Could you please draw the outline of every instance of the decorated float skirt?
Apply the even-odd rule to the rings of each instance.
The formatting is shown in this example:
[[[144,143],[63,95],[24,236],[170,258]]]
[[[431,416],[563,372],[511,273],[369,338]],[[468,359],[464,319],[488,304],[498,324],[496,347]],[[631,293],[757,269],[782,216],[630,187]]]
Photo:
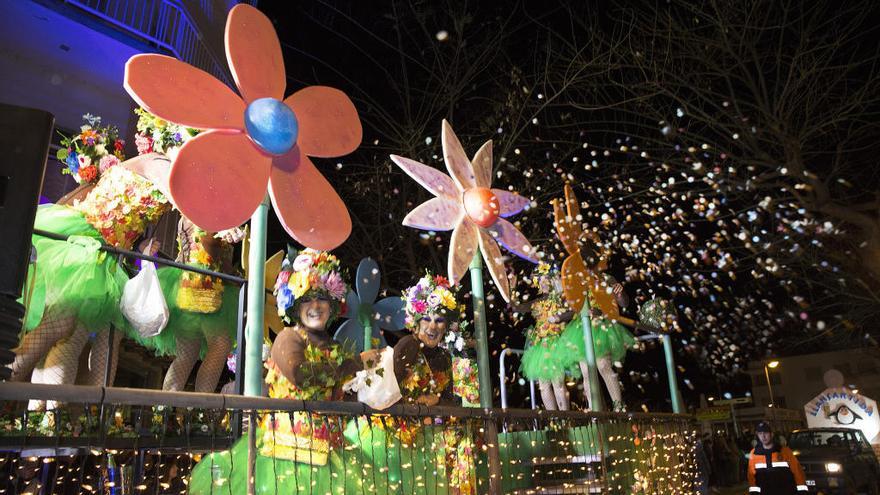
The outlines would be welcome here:
[[[261,417],[257,431],[257,450],[255,472],[256,494],[337,493],[359,493],[360,475],[355,475],[355,456],[343,449],[343,433],[345,417],[323,416],[306,412],[275,412]],[[193,495],[220,493],[247,493],[247,436],[237,441],[231,450],[205,456],[194,469],[189,485],[189,493]],[[333,389],[314,389],[307,391],[299,389],[284,377],[270,358],[265,365],[269,369],[265,380],[269,385],[269,396],[273,398],[312,400],[337,400],[341,398]]]

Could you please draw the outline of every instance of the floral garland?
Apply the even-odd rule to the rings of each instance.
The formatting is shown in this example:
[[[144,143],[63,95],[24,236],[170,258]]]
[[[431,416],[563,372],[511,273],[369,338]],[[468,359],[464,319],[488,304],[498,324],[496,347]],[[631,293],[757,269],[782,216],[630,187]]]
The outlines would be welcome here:
[[[80,134],[69,137],[61,134],[61,147],[56,154],[56,158],[66,166],[62,170],[62,174],[71,175],[78,184],[87,183],[96,183],[101,175],[124,160],[124,141],[120,139],[117,127],[112,125],[102,126],[101,117],[88,114],[83,115],[84,124],[80,127]]]
[[[428,272],[416,284],[405,291],[402,297],[405,302],[405,323],[408,328],[415,328],[423,317],[430,314],[441,314],[451,319],[457,320],[464,308],[457,303],[449,282],[445,277],[439,275],[433,276]]]
[[[274,291],[279,316],[288,324],[298,319],[294,307],[297,301],[307,295],[322,295],[327,296],[335,303],[331,320],[342,310],[348,288],[343,279],[339,260],[332,254],[308,248],[298,252],[289,252],[283,263],[275,284]]]
[[[126,249],[130,248],[145,230],[147,225],[158,220],[170,207],[168,200],[147,180],[123,167],[113,167],[105,173],[103,179],[89,194],[85,200],[74,204],[73,208],[83,213],[86,219],[101,235],[108,244]]]
[[[464,357],[456,357],[452,359],[453,391],[454,394],[464,399],[469,403],[474,404],[479,404],[479,385],[477,363],[472,359]]]
[[[138,116],[138,121],[136,125],[137,131],[135,138],[135,143],[139,155],[155,152],[170,155],[174,154],[186,141],[198,134],[198,130],[180,126],[161,119],[141,108],[133,110]]]

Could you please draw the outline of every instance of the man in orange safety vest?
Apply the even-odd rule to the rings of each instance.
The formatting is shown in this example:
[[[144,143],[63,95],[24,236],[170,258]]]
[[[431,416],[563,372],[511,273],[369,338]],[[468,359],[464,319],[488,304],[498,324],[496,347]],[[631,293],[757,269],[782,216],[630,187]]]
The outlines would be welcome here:
[[[756,427],[757,444],[750,454],[748,472],[749,494],[757,493],[775,495],[790,495],[807,494],[807,489],[803,468],[790,448],[778,445],[774,440],[772,429],[767,422],[761,422]]]

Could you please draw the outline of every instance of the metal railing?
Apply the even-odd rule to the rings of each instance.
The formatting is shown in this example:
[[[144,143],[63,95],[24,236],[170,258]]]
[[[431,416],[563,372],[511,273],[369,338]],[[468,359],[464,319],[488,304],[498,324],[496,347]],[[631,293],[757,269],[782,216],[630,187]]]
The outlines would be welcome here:
[[[169,485],[189,483],[190,493],[242,493],[247,479],[255,479],[258,494],[296,487],[296,493],[318,494],[329,488],[334,493],[485,493],[494,494],[583,493],[630,493],[637,487],[639,493],[692,493],[695,479],[694,458],[696,427],[690,415],[493,409],[396,405],[380,412],[358,402],[322,402],[120,388],[0,383],[0,402],[5,403],[8,417],[18,418],[11,429],[0,430],[0,476],[20,477],[20,482],[5,493],[24,493],[32,479],[12,471],[30,462],[46,486],[60,475],[71,479],[71,465],[80,466],[72,482],[81,484],[88,478],[97,481],[113,459],[128,467],[129,482],[143,493],[172,493],[151,483],[162,479]],[[340,444],[330,447],[330,461],[320,467],[305,465],[299,473],[333,471],[332,477],[297,480],[282,476],[295,464],[262,453],[266,425],[290,413],[304,413],[315,424],[332,425],[345,434]],[[85,426],[75,434],[58,419],[48,433],[38,426],[47,417],[31,418],[23,403],[30,399],[61,401],[70,412],[79,404]],[[236,443],[230,422],[242,417],[247,435]],[[191,475],[192,460],[201,458],[201,472]],[[207,429],[194,426],[212,424]]]
[[[226,67],[205,44],[198,28],[183,3],[175,0],[65,0],[66,3],[89,13],[122,30],[157,46],[179,59],[210,73],[228,85],[232,86]]]

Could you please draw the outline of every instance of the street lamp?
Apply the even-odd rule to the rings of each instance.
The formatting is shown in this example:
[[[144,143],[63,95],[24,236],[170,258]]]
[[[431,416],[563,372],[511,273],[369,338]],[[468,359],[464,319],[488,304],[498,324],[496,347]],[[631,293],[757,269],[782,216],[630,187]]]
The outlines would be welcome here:
[[[777,368],[780,364],[778,360],[774,360],[769,362],[764,365],[765,376],[770,396],[770,407],[775,407],[775,403],[773,395],[772,387],[769,375],[769,369],[773,369]]]

